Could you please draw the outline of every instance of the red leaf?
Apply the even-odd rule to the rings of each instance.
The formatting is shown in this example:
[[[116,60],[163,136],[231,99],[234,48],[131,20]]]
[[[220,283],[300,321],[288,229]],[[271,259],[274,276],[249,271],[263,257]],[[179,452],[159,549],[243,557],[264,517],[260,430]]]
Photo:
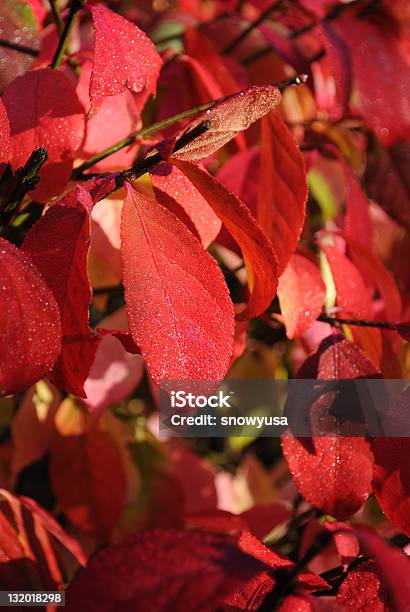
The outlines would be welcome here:
[[[221,166],[216,175],[217,180],[225,186],[229,191],[234,193],[249,209],[253,216],[256,217],[260,160],[259,147],[252,147],[239,152],[231,157]],[[240,249],[231,234],[230,234],[223,225],[221,231],[218,237],[218,242],[233,251],[240,253]]]
[[[0,387],[7,395],[26,389],[49,371],[53,366],[61,349],[61,323],[56,301],[41,275],[28,256],[0,237]]]
[[[291,571],[294,565],[289,559],[280,555],[268,548],[250,533],[244,531],[239,538],[239,547],[245,552],[266,564],[266,569],[246,583],[243,583],[239,589],[229,597],[224,600],[228,610],[232,609],[249,610],[258,610],[267,594],[272,591],[277,582],[276,577],[278,570],[285,575],[287,570]],[[310,591],[327,589],[330,586],[321,577],[309,572],[305,572],[297,576],[297,587]]]
[[[95,356],[99,340],[91,331],[88,323],[91,298],[91,289],[87,274],[87,259],[89,247],[89,211],[92,206],[90,195],[83,187],[78,187],[57,203],[50,207],[44,216],[40,218],[27,234],[23,243],[23,249],[29,253],[53,292],[60,309],[63,329],[63,351],[49,378],[58,387],[66,390],[80,397],[84,397],[83,384],[88,375]]]
[[[255,217],[256,217],[258,185],[258,179],[260,167],[260,152],[258,147],[252,147],[236,154],[229,158],[221,167],[216,175],[219,182],[223,183],[228,190],[236,194],[247,206]]]
[[[311,357],[308,361],[313,360],[317,363],[315,378],[326,380],[338,379],[341,380],[353,379],[363,377],[371,378],[379,376],[373,365],[362,351],[354,344],[348,341],[342,336],[332,336],[323,341],[316,354]],[[301,377],[303,366],[298,376]]]
[[[255,506],[254,507],[238,515],[225,511],[216,509],[212,509],[208,511],[190,515],[185,518],[185,525],[189,528],[195,527],[227,534],[244,531],[248,531],[255,536],[260,539],[266,536],[272,531],[274,527],[287,522],[291,517],[291,513],[283,504],[277,503]]]
[[[350,524],[334,521],[326,521],[322,525],[331,532],[342,564],[346,566],[356,559],[360,552],[358,541]]]
[[[27,588],[27,577],[26,572],[28,567],[28,563],[24,558],[24,552],[17,533],[0,509],[0,586],[3,588]]]
[[[185,226],[173,214],[149,197],[137,192],[127,183],[127,196],[123,208],[121,230],[124,283],[130,331],[146,360],[149,370],[155,381],[163,379],[198,379],[219,380],[225,376],[232,352],[234,328],[233,307],[222,275],[214,260],[207,254]]]
[[[309,549],[317,542],[318,538],[322,538],[325,543],[316,559],[316,567],[321,571],[329,565],[333,568],[336,558],[336,553],[345,569],[357,558],[360,553],[360,547],[356,536],[350,524],[337,521],[331,521],[319,522],[315,520],[310,520],[304,528],[303,533],[298,553],[298,558],[302,559]],[[326,538],[326,529],[332,534],[332,539]],[[312,570],[315,566],[315,561],[313,565]]]
[[[254,86],[232,95],[223,100],[201,115],[190,126],[194,127],[205,120],[209,123],[209,128],[200,136],[174,154],[174,158],[189,161],[204,158],[221,148],[240,132],[249,128],[251,124],[258,120],[279,104],[281,98],[279,90],[273,86]]]
[[[191,182],[177,167],[164,163],[157,166],[151,174],[151,178],[157,200],[159,202],[178,217],[181,221],[185,223],[190,230],[198,234],[205,249],[216,239],[221,227],[221,222],[207,202]]]
[[[8,162],[10,151],[10,127],[6,110],[4,104],[0,98],[0,143],[1,141],[0,150],[0,173],[2,170],[1,164]]]
[[[296,484],[303,497],[324,512],[342,519],[348,518],[362,506],[372,490],[373,466],[373,457],[369,444],[363,437],[351,435],[357,434],[360,424],[339,419],[330,412],[335,398],[331,392],[324,394],[311,405],[302,408],[307,409],[312,431],[312,438],[297,438],[289,430],[282,438],[282,446],[284,455]],[[330,338],[322,342],[317,352],[303,365],[298,378],[317,378],[327,380],[337,379],[341,380],[362,377],[374,377],[377,373],[374,367],[360,349],[340,336]],[[317,426],[322,435],[315,436]],[[300,405],[296,404],[301,420]]]
[[[235,515],[223,510],[214,509],[198,514],[188,515],[184,520],[185,529],[200,529],[216,533],[229,534],[241,533],[247,529],[247,523],[242,519],[240,515]]]
[[[3,100],[9,119],[11,131],[11,164],[14,170],[24,165],[33,150],[39,147],[45,147],[48,152],[48,160],[39,172],[40,182],[34,191],[29,194],[34,199],[44,201],[62,191],[70,178],[74,153],[80,147],[84,133],[84,111],[69,80],[59,71],[48,69],[41,69],[29,72],[13,81],[4,92]]]
[[[140,116],[140,109],[145,100],[139,100],[137,106],[135,94],[127,90],[117,94],[103,99],[99,113],[86,117],[86,129],[85,138],[81,148],[81,156],[87,158],[93,156],[125,138],[136,129]],[[101,170],[99,171],[118,169],[131,166],[136,153],[136,145],[134,144],[115,153],[91,167],[92,171]],[[81,72],[76,90],[80,101],[87,112],[90,107],[89,88],[91,72],[91,61],[85,61],[81,66]]]
[[[85,392],[87,397],[84,401],[93,415],[98,416],[111,404],[123,400],[139,384],[144,372],[144,362],[141,356],[129,354],[122,343],[122,339],[127,337],[129,333],[122,331],[114,330],[127,324],[124,308],[116,311],[100,323],[104,328],[98,330],[102,338],[96,354],[96,357],[84,386]]]
[[[254,534],[257,538],[262,539],[266,536],[277,526],[288,521],[291,517],[291,513],[285,506],[278,502],[268,504],[254,506],[248,510],[240,514],[240,518],[246,522],[249,531]]]
[[[383,540],[380,536],[366,529],[357,527],[356,530],[361,546],[363,553],[373,558],[384,587],[386,588],[389,602],[391,602],[391,610],[405,610],[410,600],[410,559],[401,550],[394,548]]]
[[[12,477],[11,484],[16,483],[19,475],[23,469],[45,456],[49,448],[51,439],[54,432],[54,418],[56,411],[62,400],[61,394],[54,388],[41,381],[40,384],[32,387],[25,393],[19,405],[19,409],[12,422],[11,431],[13,446],[13,454],[11,470]]]
[[[155,121],[160,121],[169,117],[197,106],[204,102],[208,102],[216,97],[207,92],[205,101],[202,97],[206,91],[198,91],[198,85],[200,81],[198,71],[199,63],[185,55],[180,55],[171,62],[165,62],[164,66],[160,74],[158,85],[161,94],[158,98],[158,107],[155,117]],[[163,131],[163,135],[168,135],[175,134],[175,126]],[[207,70],[202,68],[202,76],[210,76]],[[220,97],[220,93],[215,96]]]
[[[326,290],[319,269],[308,259],[298,254],[293,254],[279,280],[278,289],[278,296],[282,314],[284,319],[287,335],[290,339],[302,335],[314,322],[320,314],[324,301]]]
[[[217,504],[217,491],[215,485],[215,479],[216,473],[214,465],[207,459],[194,452],[186,445],[175,440],[169,440],[166,447],[167,453],[167,465],[171,465],[171,472],[173,477],[178,484],[180,489],[180,496],[183,501],[183,513],[186,515],[195,515],[215,511]]]
[[[380,437],[373,440],[373,450],[375,459],[374,492],[383,511],[389,520],[399,529],[410,536],[410,468],[409,463],[410,441],[409,437]],[[404,422],[408,422],[408,413],[410,398],[410,387],[403,391],[390,409],[387,417],[390,422],[396,420],[398,427]]]
[[[30,48],[35,51],[39,50],[40,44],[39,37],[32,8],[27,1],[15,0],[8,0],[0,3],[1,39],[7,43],[25,46]],[[1,69],[0,74],[0,94],[4,91],[5,87],[17,77],[25,73],[32,65],[34,60],[33,56],[15,49],[2,45],[0,52]]]
[[[275,246],[279,265],[278,274],[281,274],[295,249],[304,225],[306,211],[307,185],[304,159],[292,135],[277,113],[271,113],[261,121],[261,159],[257,213],[257,220]]]
[[[85,566],[87,561],[86,556],[79,542],[66,533],[54,517],[38,505],[34,500],[24,496],[20,496],[18,501],[34,515],[36,515],[38,519],[49,533],[57,540],[73,555],[80,565]]]
[[[175,165],[189,178],[214,211],[218,215],[241,248],[246,264],[248,272],[248,283],[252,288],[251,296],[247,306],[236,318],[241,320],[258,316],[268,308],[275,295],[277,284],[277,258],[273,247],[248,209],[236,196],[228,191],[210,175],[195,164],[174,160]]]
[[[52,590],[62,589],[63,584],[62,573],[55,545],[55,540],[74,556],[80,564],[85,565],[86,558],[80,545],[74,540],[62,529],[51,515],[37,505],[33,500],[23,497],[18,497],[4,489],[0,489],[0,496],[6,500],[2,505],[5,516],[0,509],[1,534],[0,539],[0,583],[3,588],[17,587],[20,583],[20,588],[40,588]]]
[[[325,53],[324,57],[319,60],[319,72],[316,63],[313,63],[312,68],[315,78],[315,96],[321,110],[328,112],[333,120],[339,120],[345,115],[350,97],[352,85],[352,75],[349,51],[347,46],[330,25],[330,21],[323,20],[321,24],[320,34],[323,42]],[[316,77],[320,76],[320,70],[324,71],[327,90],[323,85]]]
[[[410,231],[410,182],[408,170],[410,162],[410,144],[402,139],[388,148],[384,148],[381,143],[374,141],[372,146],[368,152],[365,177],[366,188],[370,196],[395,220]]]
[[[381,28],[364,19],[358,19],[343,16],[332,23],[333,27],[345,42],[349,48],[353,72],[353,84],[354,94],[350,103],[353,110],[360,113],[377,135],[386,145],[390,145],[400,137],[410,137],[410,114],[406,103],[410,97],[410,77],[407,63],[398,45],[397,40],[387,28]]]
[[[396,320],[400,317],[402,310],[402,299],[396,282],[394,278],[384,265],[379,256],[374,253],[370,248],[351,238],[348,238],[349,251],[353,260],[360,270],[366,280],[376,287],[383,300],[387,318]]]
[[[333,246],[326,246],[321,243],[320,248],[325,253],[332,275],[336,290],[336,304],[346,315],[364,319],[373,319],[373,311],[369,291],[365,285],[363,279],[355,266],[349,258],[338,250],[338,248]]]
[[[380,576],[376,564],[372,561],[367,561],[362,563],[350,572],[342,583],[336,597],[336,602],[348,610],[372,610],[376,612],[383,612],[388,609],[387,593]]]
[[[89,612],[106,612],[115,608],[134,610],[149,610],[153,612],[185,612],[190,609],[199,612],[213,612],[221,606],[223,598],[242,583],[262,571],[264,565],[241,550],[237,544],[237,538],[233,537],[192,531],[156,530],[131,535],[120,543],[101,551],[94,556],[85,570],[80,571],[69,587],[67,593],[67,611],[86,607]]]
[[[52,443],[50,455],[50,474],[52,487],[60,508],[74,524],[81,529],[94,535],[102,542],[108,541],[113,530],[117,523],[125,500],[126,484],[120,451],[109,433],[100,429],[97,423],[85,419],[79,415],[78,422],[63,434],[57,433]]]
[[[99,416],[105,408],[127,397],[138,385],[144,373],[144,363],[141,356],[129,354],[119,340],[113,335],[106,335],[100,342],[91,370],[84,384],[84,388],[87,399],[84,400],[90,411],[95,416]]]
[[[105,97],[121,93],[127,88],[136,93],[144,92],[155,94],[157,81],[162,62],[153,44],[143,31],[132,23],[118,14],[111,11],[101,4],[90,6],[94,28],[94,50],[93,67],[90,85],[90,99],[93,111],[97,111]]]
[[[347,163],[343,163],[343,167],[345,175],[346,185],[346,206],[345,227],[346,235],[365,247],[371,248],[372,242],[372,223],[369,211],[369,202],[351,168]]]
[[[213,46],[210,40],[200,32],[198,28],[190,27],[185,34],[185,50],[186,54],[200,62],[210,73],[220,87],[223,95],[228,95],[237,92],[240,88],[231,71],[226,64],[224,56],[220,55]]]

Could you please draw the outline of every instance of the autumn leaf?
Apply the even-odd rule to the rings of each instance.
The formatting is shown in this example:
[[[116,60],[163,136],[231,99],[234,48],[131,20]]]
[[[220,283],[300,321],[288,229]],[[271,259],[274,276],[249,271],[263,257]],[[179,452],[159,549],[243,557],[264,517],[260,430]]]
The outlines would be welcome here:
[[[285,578],[288,572],[290,573],[294,567],[293,562],[269,548],[249,532],[243,532],[239,537],[239,546],[244,552],[261,561],[266,565],[265,569],[252,579],[247,582],[242,583],[241,587],[229,597],[225,599],[225,604],[229,609],[250,610],[258,610],[267,594],[271,592],[278,583],[278,580]],[[307,571],[298,575],[297,580],[296,588],[306,592],[318,590],[327,590],[329,587],[325,580],[311,572]]]
[[[52,487],[60,508],[75,526],[94,535],[99,541],[108,542],[122,510],[126,493],[126,485],[120,452],[111,435],[105,431],[76,405],[72,399],[68,398],[61,405],[56,417],[57,431],[51,445],[50,456],[50,474]]]
[[[373,609],[385,610],[389,602],[386,590],[376,564],[372,561],[364,561],[348,573],[346,577],[340,586],[336,598],[336,602],[347,609],[365,609],[371,603]]]
[[[91,301],[91,289],[87,273],[87,259],[89,247],[89,213],[93,205],[89,192],[78,185],[75,190],[49,208],[26,235],[23,245],[24,251],[30,255],[34,263],[38,267],[52,291],[60,309],[63,332],[63,351],[49,378],[58,387],[66,390],[80,397],[84,397],[83,384],[88,375],[95,356],[99,340],[89,327],[89,309]]]
[[[294,398],[294,408],[299,422],[304,418],[302,408],[310,422],[312,438],[298,438],[289,429],[282,437],[282,449],[289,468],[299,490],[305,499],[324,512],[340,519],[348,518],[361,507],[372,491],[373,467],[373,455],[368,441],[360,433],[360,423],[351,423],[348,419],[336,417],[332,411],[336,396],[330,391],[323,394],[313,402],[307,401],[305,407],[298,398]],[[323,380],[347,380],[362,377],[377,377],[377,371],[361,350],[341,336],[331,337],[320,344],[318,351],[305,362],[298,374],[298,378],[317,378]],[[349,405],[350,415],[358,410],[356,405]],[[287,400],[292,403],[292,394]]]
[[[400,318],[402,310],[402,301],[399,289],[396,281],[394,277],[384,264],[379,256],[368,246],[364,245],[352,238],[348,238],[349,251],[352,258],[357,267],[360,271],[362,276],[366,281],[377,289],[383,301],[387,318],[395,320]]]
[[[353,171],[346,162],[343,165],[346,183],[346,203],[345,226],[345,231],[348,239],[352,239],[367,248],[371,248],[372,242],[372,224],[370,216],[370,212],[369,201]]]
[[[399,529],[408,535],[410,534],[410,520],[409,516],[410,500],[410,471],[408,463],[408,455],[410,447],[409,437],[392,437],[396,430],[397,434],[401,432],[403,425],[407,420],[410,392],[408,387],[395,400],[388,413],[386,418],[393,427],[396,422],[394,430],[389,429],[388,436],[379,437],[373,440],[373,450],[375,458],[374,492],[383,511],[389,520]]]
[[[39,50],[40,44],[38,28],[35,20],[34,9],[30,2],[19,0],[7,0],[1,3],[0,10],[1,38],[11,46],[5,44],[0,47],[0,63],[2,67],[0,77],[0,93],[3,93],[7,85],[30,69],[34,61],[34,55]],[[16,43],[33,50],[32,54],[24,53],[12,47]]]
[[[307,184],[304,160],[292,135],[284,123],[276,113],[270,113],[267,117],[263,118],[261,124],[261,147],[259,187],[256,218],[263,229],[274,245],[278,260],[278,275],[282,273],[299,240],[305,220],[305,210],[307,195]]]
[[[279,279],[278,294],[281,311],[285,324],[288,338],[293,338],[302,335],[313,323],[319,315],[322,309],[326,292],[324,283],[319,270],[313,262],[299,254],[293,254],[287,266]]]
[[[206,157],[226,144],[240,132],[249,128],[251,124],[258,120],[279,104],[281,96],[279,90],[272,85],[250,87],[236,94],[229,96],[199,116],[197,120],[191,124],[190,129],[202,122],[207,120],[209,128],[200,136],[174,154],[175,159],[189,161],[198,160]]]
[[[175,166],[163,163],[155,167],[151,174],[151,178],[156,198],[158,202],[167,208],[172,212],[192,231],[200,238],[203,245],[206,248],[215,240],[219,233],[222,223],[204,198],[194,186],[190,180]]]
[[[333,28],[345,43],[349,50],[352,64],[353,84],[353,95],[350,101],[350,105],[353,110],[361,114],[383,143],[390,146],[400,137],[408,137],[410,133],[410,116],[405,102],[410,96],[410,77],[407,63],[399,47],[397,40],[390,31],[375,24],[368,20],[342,16],[333,23]],[[396,87],[399,81],[401,86]]]
[[[14,393],[25,389],[50,371],[57,359],[61,349],[61,324],[59,311],[55,298],[37,268],[28,256],[4,239],[0,238],[0,371],[0,389],[7,394]]]
[[[130,330],[134,340],[140,348],[152,376],[157,383],[162,379],[196,379],[221,380],[225,375],[229,364],[233,346],[234,324],[233,307],[222,275],[215,262],[180,220],[153,199],[136,191],[127,183],[127,194],[122,213],[121,232],[124,284]]]
[[[150,39],[134,24],[100,4],[90,6],[94,28],[94,48],[93,65],[90,84],[90,99],[93,112],[97,111],[105,97],[121,93],[127,88],[136,93],[154,94],[156,90],[156,85],[162,61]]]
[[[218,215],[241,248],[248,271],[248,282],[251,288],[251,297],[245,309],[235,317],[240,320],[251,318],[259,315],[268,308],[275,295],[277,284],[277,260],[274,248],[246,206],[233,194],[228,191],[216,180],[198,166],[192,163],[174,159],[173,162],[192,182],[214,211]]]
[[[185,46],[185,51],[188,56],[197,60],[207,69],[218,84],[223,95],[228,95],[236,93],[240,88],[231,68],[227,63],[230,59],[218,53],[208,38],[197,28],[190,27],[187,31],[184,38]],[[237,70],[241,70],[239,64]]]
[[[409,574],[410,561],[407,555],[401,550],[392,546],[382,538],[374,532],[367,528],[361,527],[356,527],[355,531],[360,543],[363,554],[373,558],[382,586],[382,592],[378,594],[384,599],[384,592],[387,596],[388,602],[392,609],[401,610],[405,609],[408,604],[410,593],[410,572]]]
[[[119,330],[127,326],[125,308],[116,311],[100,322],[99,334],[103,336],[99,345],[94,362],[83,386],[87,397],[84,401],[92,415],[97,416],[101,415],[105,408],[118,401],[122,400],[137,387],[144,374],[144,362],[141,355],[129,354],[134,351],[127,352],[117,335],[127,336],[128,332]]]
[[[331,246],[320,244],[321,249],[324,253],[329,264],[336,290],[336,303],[340,310],[349,316],[366,319],[373,319],[373,309],[369,290],[366,286],[360,273],[352,261],[335,246]]]
[[[369,141],[366,169],[364,178],[366,189],[370,197],[376,201],[395,221],[410,230],[410,182],[407,171],[410,161],[410,144],[403,139],[398,141],[389,147],[385,147],[374,138]]]
[[[125,138],[134,131],[140,119],[140,112],[145,100],[137,100],[137,95],[126,89],[120,93],[105,97],[102,101],[98,113],[87,115],[85,119],[85,137],[78,155],[85,158],[93,156]],[[99,171],[118,169],[132,165],[138,145],[133,144],[114,153],[91,168],[91,170],[101,170]],[[91,60],[85,60],[81,66],[81,71],[76,90],[78,97],[86,112],[90,109],[91,104],[89,94],[89,90],[92,65]]]
[[[105,612],[117,606],[165,612],[171,609],[175,612],[194,610],[200,612],[211,612],[220,607],[224,598],[244,581],[249,580],[263,570],[265,563],[254,558],[239,548],[236,537],[197,531],[167,530],[159,529],[129,536],[118,544],[101,551],[93,557],[86,569],[80,572],[69,587],[66,595],[68,610],[77,610],[79,605],[86,605],[89,612]],[[125,591],[120,587],[125,580],[129,587]],[[201,580],[200,576],[206,576],[206,580]]]
[[[27,589],[28,585],[34,589],[39,588],[53,590],[62,590],[63,585],[62,568],[63,563],[57,552],[61,553],[61,546],[72,556],[78,564],[85,565],[86,557],[79,543],[67,534],[52,516],[38,505],[35,501],[23,496],[19,497],[4,489],[0,489],[1,502],[0,507],[0,582],[1,586]]]
[[[45,201],[63,190],[69,180],[72,168],[74,155],[81,145],[84,134],[84,111],[68,78],[59,71],[44,68],[29,72],[13,81],[7,88],[3,96],[3,100],[10,123],[11,141],[10,162],[14,170],[24,165],[33,150],[39,147],[46,147],[48,154],[48,159],[39,173],[40,181],[35,190],[31,193],[31,197],[41,201]]]

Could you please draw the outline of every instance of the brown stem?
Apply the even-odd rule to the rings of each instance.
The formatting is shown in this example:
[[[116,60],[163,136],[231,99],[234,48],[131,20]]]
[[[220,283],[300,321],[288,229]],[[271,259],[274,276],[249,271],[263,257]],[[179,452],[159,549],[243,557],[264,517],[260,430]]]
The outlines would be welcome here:
[[[16,43],[11,42],[4,39],[0,39],[0,47],[2,47],[17,51],[33,57],[38,57],[39,55],[39,50]]]
[[[133,166],[117,175],[116,182],[116,189],[120,188],[126,180],[133,181],[142,176],[163,160],[163,156],[158,152],[148,156],[139,161]],[[208,121],[203,121],[192,129],[186,132],[177,140],[173,149],[172,153],[176,152],[184,147],[200,136],[208,130],[210,125]]]
[[[356,326],[377,328],[390,330],[395,331],[397,326],[392,322],[386,321],[376,321],[355,319],[333,316],[329,316],[323,313],[318,317],[318,320],[324,322],[328,323],[332,325],[338,325],[343,324]]]
[[[289,570],[285,570],[277,575],[276,585],[272,592],[269,593],[259,609],[259,612],[268,612],[277,609],[279,603],[287,594],[292,588],[294,582],[297,577],[305,568],[309,562],[319,554],[326,547],[333,537],[331,531],[326,531],[318,535],[315,541],[298,562]]]
[[[275,2],[270,5],[261,13],[257,19],[252,22],[233,40],[221,51],[225,54],[229,54],[238,47],[249,34],[272,14],[272,12],[280,10],[285,4],[285,0],[280,0]]]
[[[69,13],[55,53],[52,61],[51,66],[54,69],[58,68],[63,60],[66,49],[71,32],[75,22],[76,17],[83,5],[85,0],[72,0]]]

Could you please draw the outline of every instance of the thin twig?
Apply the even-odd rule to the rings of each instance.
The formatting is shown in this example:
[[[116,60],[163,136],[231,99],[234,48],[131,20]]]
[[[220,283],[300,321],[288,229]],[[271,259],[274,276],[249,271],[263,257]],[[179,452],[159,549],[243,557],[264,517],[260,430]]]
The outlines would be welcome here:
[[[49,5],[50,3],[51,10],[58,34],[61,36],[63,32],[64,28],[64,23],[61,16],[57,3],[57,0],[49,0]]]
[[[88,175],[84,175],[84,172],[102,160],[122,149],[133,144],[138,139],[146,138],[165,128],[175,124],[184,119],[209,109],[225,100],[231,96],[225,96],[212,101],[187,110],[154,124],[148,128],[133,133],[90,158],[73,170],[71,178],[74,180],[80,180],[91,177]],[[307,75],[301,74],[282,82],[276,83],[275,86],[281,91],[290,86],[295,85],[299,85],[307,81]]]
[[[221,51],[225,54],[229,54],[239,46],[248,35],[264,21],[275,11],[279,10],[285,5],[285,0],[278,0],[270,5],[263,11],[261,13],[257,19],[252,22],[233,40]]]
[[[38,173],[48,158],[48,153],[46,149],[42,147],[32,152],[24,167],[18,169],[13,177],[12,190],[5,202],[2,203],[2,207],[0,219],[0,227],[1,231],[10,224],[21,202],[27,193],[35,188],[39,180]]]
[[[275,588],[267,596],[259,609],[259,612],[270,612],[275,609],[277,605],[286,595],[290,590],[298,575],[303,571],[310,561],[322,552],[331,540],[333,536],[330,531],[325,531],[317,536],[316,540],[297,563],[288,570],[283,570],[277,577]]]
[[[138,139],[145,138],[184,119],[209,109],[219,102],[223,101],[226,97],[224,97],[201,105],[178,114],[156,123],[151,126],[140,131],[131,134],[122,140],[109,147],[103,151],[90,158],[74,170],[71,177],[76,180],[83,178],[83,173],[95,164],[116,152],[132,144]]]
[[[332,325],[337,325],[341,324],[357,326],[377,328],[390,330],[395,331],[397,326],[392,322],[388,321],[379,321],[365,320],[346,318],[334,316],[330,316],[324,313],[318,316],[318,320],[322,322],[328,323]]]
[[[84,0],[72,0],[69,13],[61,36],[59,42],[58,46],[51,64],[51,67],[55,69],[59,67],[63,59],[66,49],[71,32],[75,22],[76,17],[78,13],[83,6]]]
[[[282,91],[288,87],[291,86],[297,86],[307,82],[308,78],[308,75],[304,74],[300,74],[293,77],[288,79],[288,80],[277,83],[276,85],[279,90]]]
[[[162,153],[158,152],[142,159],[129,169],[122,172],[116,177],[116,188],[120,188],[126,180],[133,181],[142,176],[163,160]],[[206,132],[209,128],[209,121],[203,121],[192,129],[184,133],[176,142],[172,152],[174,153],[181,149]]]
[[[16,43],[11,42],[4,39],[0,39],[0,47],[2,47],[17,51],[24,54],[29,55],[33,57],[38,57],[40,52],[39,51],[39,50]]]
[[[123,289],[123,285],[121,284],[117,284],[119,285],[97,287],[93,291],[93,296],[99,296],[109,294],[109,295],[113,295],[118,293],[122,293]]]

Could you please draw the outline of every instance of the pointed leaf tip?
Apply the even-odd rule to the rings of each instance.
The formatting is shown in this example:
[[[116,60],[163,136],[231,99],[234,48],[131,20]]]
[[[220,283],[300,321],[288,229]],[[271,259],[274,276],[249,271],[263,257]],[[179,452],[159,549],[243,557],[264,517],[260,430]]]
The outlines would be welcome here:
[[[97,111],[105,97],[120,93],[127,88],[136,93],[146,91],[147,95],[155,94],[157,81],[162,62],[153,44],[146,34],[131,22],[100,4],[96,4],[90,7],[95,32],[93,65],[90,86],[90,99],[93,111]]]

